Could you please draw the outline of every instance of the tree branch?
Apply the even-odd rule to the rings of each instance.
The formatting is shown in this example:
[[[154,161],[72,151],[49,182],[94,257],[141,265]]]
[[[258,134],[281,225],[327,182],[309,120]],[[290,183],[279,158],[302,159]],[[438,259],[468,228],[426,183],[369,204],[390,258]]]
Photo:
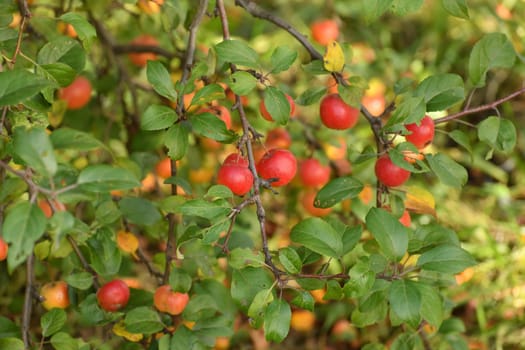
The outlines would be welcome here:
[[[26,262],[26,287],[25,291],[23,312],[22,319],[22,336],[24,344],[25,349],[30,349],[32,344],[30,333],[30,326],[32,310],[33,289],[34,281],[34,254],[30,254]]]
[[[245,144],[246,152],[248,157],[249,167],[254,177],[253,195],[252,197],[256,207],[257,216],[259,224],[261,236],[263,253],[265,257],[265,262],[271,269],[276,278],[280,278],[283,272],[273,264],[272,257],[268,245],[268,238],[266,230],[266,213],[260,195],[260,188],[264,181],[259,177],[256,169],[252,143],[248,140]],[[253,128],[248,120],[239,95],[235,94],[235,106],[236,106],[240,116],[243,133],[243,137],[248,136]],[[217,0],[216,4],[221,22],[224,40],[230,40],[229,26],[226,12],[223,0]],[[230,63],[230,71],[234,74],[237,70],[237,68],[234,64]]]
[[[184,88],[189,78],[191,71],[193,67],[194,57],[196,45],[196,37],[198,28],[206,12],[208,4],[208,0],[200,0],[199,5],[194,18],[189,28],[189,34],[188,41],[182,68],[183,68],[182,75],[180,80],[181,86],[182,84],[181,92],[184,91]],[[184,94],[180,93],[178,97],[178,101],[176,109],[177,114],[179,117],[183,117],[185,113],[184,108]]]
[[[255,2],[248,0],[235,0],[235,4],[243,8],[254,17],[266,20],[272,23],[285,30],[300,42],[303,47],[308,51],[312,60],[322,60],[323,56],[317,51],[309,41],[306,36],[302,34],[284,20],[261,8]]]
[[[443,123],[457,119],[467,115],[473,114],[485,111],[492,109],[496,109],[496,107],[503,103],[508,101],[524,93],[525,91],[525,87],[524,87],[500,99],[484,105],[478,107],[466,109],[460,112],[455,113],[444,117],[438,118],[434,120],[434,124],[438,124]]]

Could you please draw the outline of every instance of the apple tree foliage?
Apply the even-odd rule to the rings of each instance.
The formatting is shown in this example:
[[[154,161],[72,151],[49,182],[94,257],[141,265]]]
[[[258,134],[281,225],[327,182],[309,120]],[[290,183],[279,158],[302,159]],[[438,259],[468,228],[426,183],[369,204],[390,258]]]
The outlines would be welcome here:
[[[57,349],[212,349],[218,337],[236,337],[240,326],[261,332],[268,342],[284,342],[291,336],[290,323],[294,309],[323,310],[325,328],[344,317],[356,328],[366,330],[378,324],[388,325],[389,333],[361,338],[363,349],[383,349],[388,338],[392,349],[467,348],[460,319],[451,316],[454,303],[446,293],[456,275],[477,262],[444,219],[437,216],[432,190],[459,189],[468,182],[469,156],[489,159],[496,154],[511,154],[518,139],[511,112],[500,113],[499,105],[511,102],[524,91],[508,91],[483,103],[476,97],[499,72],[524,76],[516,42],[522,40],[511,17],[508,30],[482,31],[475,21],[485,9],[460,0],[313,1],[307,6],[301,1],[166,0],[153,11],[133,0],[0,1],[0,234],[9,244],[8,259],[0,265],[1,298],[0,348],[18,349],[47,347]],[[292,135],[291,150],[299,160],[314,156],[332,165],[332,180],[316,192],[315,206],[334,209],[327,217],[312,217],[298,205],[303,188],[298,180],[276,190],[257,176],[255,159],[267,132],[280,125]],[[348,104],[362,109],[358,126],[342,131],[329,130],[319,121],[319,102],[328,89],[327,80],[337,85],[337,91]],[[240,198],[214,180],[219,163],[232,151],[246,155],[255,179],[251,192]],[[323,64],[324,47],[312,41],[308,25],[320,16],[333,18],[339,23],[344,69],[329,72]],[[99,285],[116,277],[139,279],[127,306],[117,312],[104,312],[97,304],[95,294]],[[417,123],[430,112],[438,129],[435,141],[414,164],[403,160],[407,151],[419,151],[403,140],[406,124]],[[153,308],[152,293],[163,283],[190,294],[190,302],[181,316],[170,317]],[[377,183],[372,171],[376,157],[387,152],[394,163],[412,172],[409,183],[391,190]],[[60,278],[68,282],[71,307],[45,312],[39,302],[38,285]],[[87,107],[70,111],[57,94],[80,74],[90,79],[94,91]],[[387,109],[379,118],[360,104],[371,77],[380,77],[386,87]],[[341,138],[346,141],[352,172],[340,172],[325,148]],[[171,159],[172,175],[146,191],[142,182],[164,156]],[[123,229],[139,237],[140,247],[132,255],[122,250],[115,235]],[[201,113],[202,106],[223,105],[230,109],[234,125],[232,131],[212,113]],[[47,218],[37,204],[40,199],[63,202],[67,208]],[[153,52],[157,56],[144,67],[132,66],[127,54]],[[160,46],[130,45],[131,40],[142,33],[156,37]],[[397,220],[406,208],[416,220],[407,228]],[[258,107],[261,99],[275,121],[262,120]],[[70,23],[78,35],[72,38],[56,27]],[[293,97],[298,110],[292,118],[285,93]],[[324,290],[324,301],[314,300],[312,290]],[[212,152],[203,145],[212,139],[220,144]],[[491,11],[482,13],[498,23],[504,21]],[[372,199],[359,195],[372,187]],[[199,181],[199,171],[209,175],[209,180]]]

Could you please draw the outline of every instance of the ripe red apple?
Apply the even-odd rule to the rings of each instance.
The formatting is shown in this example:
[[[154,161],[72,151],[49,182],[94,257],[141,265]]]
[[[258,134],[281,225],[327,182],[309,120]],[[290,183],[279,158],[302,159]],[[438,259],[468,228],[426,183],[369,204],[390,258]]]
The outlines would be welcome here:
[[[323,98],[320,104],[320,115],[322,123],[327,127],[332,129],[341,130],[347,129],[353,127],[357,122],[360,111],[356,108],[354,108],[346,104],[338,94],[329,94]]]
[[[128,54],[130,61],[135,65],[139,67],[145,67],[148,60],[157,60],[157,54],[150,52],[134,52]],[[129,43],[135,45],[159,46],[159,43],[156,38],[150,35],[143,34],[137,37]]]
[[[8,245],[5,240],[1,237],[0,238],[0,261],[2,261],[6,259],[7,258],[8,250]]]
[[[247,159],[243,157],[240,153],[231,153],[224,159],[223,164],[224,165],[237,165],[245,167],[249,167],[249,163]]]
[[[189,301],[189,295],[186,293],[174,292],[169,285],[164,285],[157,288],[154,294],[154,305],[159,311],[167,313],[171,315],[177,315],[181,314],[184,310]]]
[[[268,132],[266,137],[265,144],[268,149],[276,148],[280,148],[287,149],[291,146],[292,140],[290,135],[286,129],[282,128],[274,128]]]
[[[409,179],[411,172],[398,166],[392,162],[388,154],[384,154],[377,159],[375,166],[375,172],[376,176],[380,182],[389,187],[396,187],[401,185]]]
[[[118,310],[126,306],[129,300],[130,295],[130,291],[128,285],[123,281],[119,279],[115,279],[103,285],[98,291],[96,295],[100,307],[104,310],[113,312]]]
[[[268,111],[264,103],[264,100],[261,100],[259,105],[259,109],[261,114],[263,118],[269,121],[273,121],[272,117]],[[296,109],[295,103],[291,96],[287,94],[285,94],[290,106],[290,117],[293,117],[295,113],[295,109]]]
[[[309,158],[300,163],[299,170],[299,177],[303,185],[307,186],[316,187],[325,185],[329,180],[331,171],[330,166],[321,164],[318,159],[313,158]]]
[[[312,37],[315,41],[324,46],[326,46],[329,42],[338,38],[339,34],[339,28],[335,20],[329,19],[322,19],[324,20],[319,20],[312,23],[310,27],[311,31]]]
[[[253,182],[253,175],[248,168],[242,166],[234,165],[223,165],[219,170],[217,177],[217,180],[219,184],[227,186],[233,193],[237,195],[242,196],[249,192],[252,186]]]
[[[283,149],[273,149],[266,152],[258,163],[257,166],[257,171],[262,178],[268,180],[273,179],[277,180],[272,182],[272,186],[277,187],[283,186],[289,183],[295,175],[297,170],[297,162],[295,156],[290,151]]]
[[[50,202],[46,199],[41,199],[38,201],[38,205],[44,214],[47,218],[51,218],[53,215],[54,211],[65,211],[66,209],[65,205],[61,202],[57,200],[51,200],[53,207],[51,206]]]
[[[71,84],[59,90],[58,96],[61,100],[65,100],[67,103],[67,109],[71,110],[75,110],[83,108],[90,101],[91,97],[92,90],[92,86],[89,80],[85,77],[81,76],[77,76]]]
[[[59,308],[64,309],[68,307],[70,303],[68,292],[68,286],[66,282],[62,281],[58,281],[56,282],[50,282],[43,285],[40,291],[40,295],[45,299],[42,301],[42,305],[46,310],[50,310],[53,308]]]
[[[253,175],[248,168],[248,161],[238,154],[230,154],[225,160],[219,170],[217,176],[217,182],[222,185],[227,186],[234,194],[242,196],[249,192],[253,184]]]
[[[410,213],[406,210],[404,210],[404,211],[400,218],[399,217],[399,222],[406,227],[410,227],[411,225],[411,218]]]
[[[427,115],[420,121],[419,125],[415,123],[409,124],[405,126],[410,133],[405,136],[406,140],[411,143],[419,149],[421,149],[425,147],[433,141],[435,130],[434,120],[431,117]]]

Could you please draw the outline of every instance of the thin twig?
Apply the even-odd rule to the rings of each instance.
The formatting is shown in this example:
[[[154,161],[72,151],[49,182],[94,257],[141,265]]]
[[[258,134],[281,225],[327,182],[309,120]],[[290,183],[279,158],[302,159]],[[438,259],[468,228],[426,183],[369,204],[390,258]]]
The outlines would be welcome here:
[[[302,34],[298,31],[292,26],[284,20],[265,10],[258,6],[255,2],[251,1],[241,0],[235,0],[235,4],[243,8],[253,16],[259,18],[263,19],[272,23],[285,30],[298,40],[305,49],[307,50],[310,55],[312,60],[322,60],[323,56],[319,53],[309,41],[306,36]]]
[[[208,0],[200,0],[199,5],[194,18],[189,28],[189,34],[188,41],[182,68],[183,69],[180,81],[181,85],[182,85],[181,92],[184,91],[184,88],[189,78],[193,66],[196,43],[197,30],[206,12],[208,4]],[[178,96],[178,101],[176,109],[177,115],[182,118],[185,112],[184,109],[184,94],[182,93]]]
[[[33,295],[34,275],[34,254],[30,254],[26,262],[26,286],[24,300],[24,305],[22,319],[22,336],[24,344],[25,349],[30,349],[32,344],[30,332],[30,324],[31,320]]]
[[[197,31],[207,10],[208,0],[200,0],[195,16],[189,28],[189,34],[183,67],[183,70],[180,82],[182,86],[181,91],[183,91],[185,85],[189,78],[193,66],[197,35]],[[176,226],[177,222],[177,217],[174,213],[170,213],[167,215],[168,223],[168,236],[166,250],[166,259],[163,279],[163,284],[168,283],[172,261],[177,258]],[[176,109],[177,114],[181,117],[184,115],[184,106],[183,95],[181,92]],[[171,168],[171,175],[172,177],[177,175],[177,166],[176,161],[172,159],[170,162]],[[171,188],[172,195],[177,195],[177,185],[172,183]]]
[[[492,102],[481,106],[464,110],[444,117],[438,118],[434,120],[434,124],[438,124],[443,123],[457,119],[467,115],[473,114],[485,111],[492,109],[496,109],[496,107],[503,103],[508,101],[524,93],[525,91],[525,87],[524,87],[502,98]]]
[[[93,284],[96,289],[98,289],[100,285],[96,271],[91,267],[81,251],[80,250],[75,240],[71,235],[67,235],[67,239],[81,263],[85,271],[89,272],[93,277]]]
[[[260,229],[263,253],[265,257],[265,262],[271,269],[275,277],[279,279],[283,272],[273,264],[272,257],[268,245],[268,238],[266,230],[266,213],[260,195],[260,188],[264,185],[265,181],[259,177],[256,170],[255,161],[252,144],[251,142],[245,142],[246,153],[248,157],[249,167],[254,177],[253,195],[252,197],[256,207],[256,211]],[[243,132],[243,136],[249,135],[252,129],[251,125],[246,116],[246,114],[239,95],[235,94],[235,102],[241,121]],[[226,12],[223,0],[217,0],[216,5],[221,22],[224,40],[230,40],[229,26]],[[232,74],[236,72],[237,68],[234,64],[230,63],[230,70]]]

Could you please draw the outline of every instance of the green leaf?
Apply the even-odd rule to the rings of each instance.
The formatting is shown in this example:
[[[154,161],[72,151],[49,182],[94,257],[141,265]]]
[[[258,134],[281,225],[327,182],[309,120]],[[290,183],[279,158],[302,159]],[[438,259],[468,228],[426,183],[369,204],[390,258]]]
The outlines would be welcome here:
[[[234,269],[241,269],[248,266],[255,267],[261,267],[265,266],[265,261],[262,252],[258,251],[254,251],[248,248],[235,248],[230,252],[229,261],[229,265]]]
[[[208,294],[197,294],[191,298],[188,304],[184,310],[183,315],[184,319],[192,321],[197,321],[208,318],[214,318],[216,314],[220,309],[214,298]]]
[[[102,275],[109,276],[117,274],[120,268],[122,257],[121,252],[113,238],[115,234],[110,230],[106,228],[99,229],[99,230],[87,240],[87,244],[90,248],[89,253],[90,253],[91,265],[96,272]]]
[[[368,294],[374,283],[376,279],[375,274],[370,268],[368,261],[359,260],[349,271],[350,280],[346,283],[343,289],[347,297],[352,298],[358,298]]]
[[[443,301],[438,291],[434,286],[422,283],[417,283],[416,286],[420,293],[421,297],[421,308],[420,313],[421,317],[431,325],[439,329],[443,321],[444,315]]]
[[[56,173],[58,167],[52,144],[49,137],[43,129],[37,127],[29,129],[24,129],[22,126],[14,129],[13,144],[13,150],[27,165],[35,170],[39,173],[46,176],[51,177]]]
[[[486,73],[493,68],[509,68],[513,66],[515,60],[516,54],[512,44],[504,33],[491,33],[486,35],[474,45],[470,55],[468,71],[470,80],[475,87],[481,87],[485,85]]]
[[[362,3],[364,14],[367,21],[372,21],[377,19],[389,9],[393,1],[394,0],[369,0],[365,1],[363,0]]]
[[[171,77],[168,71],[162,63],[158,61],[154,60],[149,60],[147,63],[147,78],[149,82],[157,93],[173,102],[177,101],[178,94],[174,87]]]
[[[87,151],[99,148],[105,148],[105,145],[99,140],[95,138],[92,134],[85,132],[65,127],[62,127],[58,129],[53,131],[50,136],[50,139],[53,145],[54,149],[71,149],[81,151]]]
[[[279,260],[286,270],[288,272],[292,274],[296,274],[300,272],[302,268],[302,261],[299,255],[296,250],[290,247],[286,247],[279,250]]]
[[[198,90],[192,98],[191,105],[196,105],[194,106],[202,105],[215,100],[223,99],[225,96],[224,88],[218,84],[209,84]]]
[[[449,137],[462,147],[466,149],[471,155],[473,153],[472,148],[468,135],[460,130],[456,129],[455,129],[448,134]]]
[[[39,67],[44,70],[46,74],[54,79],[60,87],[64,87],[71,84],[75,78],[77,74],[75,70],[67,64],[56,62],[57,63],[44,64]]]
[[[437,246],[447,244],[454,245],[459,247],[460,245],[459,239],[454,231],[439,225],[430,225],[426,226],[419,226],[409,242],[409,254],[421,253]]]
[[[212,185],[208,190],[204,197],[207,198],[212,199],[221,198],[225,199],[234,197],[233,196],[233,194],[229,188],[223,185]]]
[[[272,86],[268,86],[265,91],[264,96],[264,105],[266,109],[271,116],[273,120],[282,125],[286,125],[290,117],[291,107],[285,94],[280,90]]]
[[[393,13],[398,16],[404,16],[411,12],[417,11],[422,5],[423,4],[423,0],[393,0],[392,6],[391,8]]]
[[[478,128],[478,137],[481,141],[486,143],[498,151],[507,153],[513,150],[516,145],[517,135],[516,129],[513,123],[509,120],[494,116],[491,116],[479,123]]]
[[[415,328],[419,325],[420,321],[421,295],[417,286],[417,282],[402,279],[400,280],[394,280],[391,285],[389,293],[389,300],[391,308],[400,319]]]
[[[0,107],[21,103],[37,94],[37,93],[45,88],[53,86],[53,83],[49,80],[43,78],[26,70],[20,69],[14,69],[0,72]]]
[[[71,24],[74,28],[79,38],[82,42],[85,48],[89,49],[90,46],[94,39],[97,35],[95,28],[88,22],[89,21],[77,13],[70,12],[63,14],[60,18],[65,22]]]
[[[421,96],[415,96],[413,97],[407,97],[398,105],[396,107],[391,117],[387,122],[386,127],[390,127],[396,124],[400,123],[404,124],[417,123],[425,116],[426,108],[426,104],[424,98]]]
[[[217,55],[222,61],[231,63],[252,68],[256,68],[259,66],[258,61],[259,58],[257,53],[250,47],[244,42],[239,40],[225,40],[215,46],[215,48]]]
[[[424,347],[422,343],[421,338],[417,333],[408,333],[406,332],[401,334],[395,339],[390,348],[390,350],[407,350],[420,349]]]
[[[345,103],[357,109],[360,105],[365,88],[355,85],[351,84],[346,86],[347,85],[338,84],[338,93]]]
[[[51,344],[55,350],[77,350],[79,349],[77,341],[73,338],[67,333],[63,332],[60,332],[53,335],[50,340]]]
[[[87,191],[94,192],[108,192],[112,190],[121,189],[121,190],[130,189],[136,187],[140,187],[140,183],[136,177],[132,173],[125,169],[121,168],[115,168],[109,165],[101,164],[86,167],[81,172],[77,181],[81,188]]]
[[[170,272],[169,279],[169,285],[171,286],[172,290],[176,292],[185,293],[189,291],[191,287],[192,283],[192,278],[186,271],[181,268],[173,268]]]
[[[3,237],[6,242],[10,244],[9,249],[9,253],[7,259],[9,272],[11,272],[19,265],[26,260],[29,255],[33,252],[33,247],[36,241],[44,234],[46,226],[46,219],[42,211],[37,205],[33,205],[27,201],[21,201],[9,209],[6,214],[2,229]]]
[[[143,307],[138,307],[127,312],[124,321],[126,330],[132,333],[149,334],[157,333],[162,330],[164,326],[160,319],[159,315],[156,311],[151,308],[146,306],[141,306]]]
[[[415,95],[423,97],[426,104],[426,112],[444,110],[465,99],[465,94],[463,79],[458,75],[454,74],[435,74],[423,80],[415,90]]]
[[[235,139],[235,133],[227,129],[225,123],[218,116],[211,113],[206,112],[204,113],[197,114],[191,117],[191,122],[194,132],[199,135],[213,139],[220,142],[229,142]]]
[[[366,227],[371,232],[381,248],[381,252],[391,261],[400,261],[406,252],[408,247],[408,236],[407,229],[390,213],[383,209],[377,208],[371,208],[366,217]]]
[[[477,264],[474,258],[465,250],[455,245],[445,244],[447,245],[441,245],[425,252],[420,256],[417,262],[417,266],[418,266],[425,270],[435,271],[443,273],[450,273],[455,274],[461,272],[466,268]]]
[[[163,218],[162,217],[158,209],[154,206],[152,202],[146,199],[138,197],[125,197],[120,200],[119,205],[120,210],[127,221],[132,224],[143,225],[149,226],[154,224]]]
[[[287,46],[278,46],[273,52],[271,58],[271,67],[272,65],[271,73],[276,74],[280,72],[288,70],[292,64],[293,64],[297,57],[297,52],[291,49]]]
[[[22,350],[26,349],[22,340],[17,338],[10,337],[2,338],[4,337],[0,338],[0,349],[18,350]]]
[[[238,95],[243,96],[248,94],[256,87],[257,83],[257,79],[251,74],[247,72],[243,71],[237,71],[230,76],[230,81],[229,86],[234,93]]]
[[[426,155],[426,159],[429,165],[432,170],[437,176],[441,182],[449,186],[454,187],[461,187],[467,182],[468,178],[468,174],[465,168],[447,156],[441,153],[434,155],[430,154]]]
[[[140,121],[142,130],[162,130],[171,127],[178,119],[177,115],[173,109],[169,107],[160,105],[150,105],[143,114]],[[148,63],[155,62],[153,61],[148,61]]]
[[[40,322],[42,330],[42,334],[44,337],[48,337],[58,332],[65,324],[67,319],[66,312],[62,309],[54,308],[47,312],[41,317]]]
[[[254,328],[259,328],[263,323],[264,319],[265,311],[269,303],[271,303],[274,299],[272,291],[273,287],[269,289],[264,289],[259,291],[255,296],[248,310],[247,314],[250,319],[250,325]]]
[[[177,328],[171,339],[169,350],[185,350],[197,348],[193,346],[198,340],[196,335],[189,329],[183,325]]]
[[[1,343],[1,339],[8,338],[13,337],[11,338],[21,337],[21,327],[14,322],[8,318],[3,316],[0,316],[0,345]],[[0,349],[2,349],[1,346]]]
[[[78,42],[79,41],[63,36],[58,36],[45,44],[39,52],[37,58],[37,62],[40,64],[47,64],[59,62],[68,65],[73,68],[76,72],[80,72],[84,69],[86,61],[85,51]]]
[[[291,316],[291,309],[288,303],[281,299],[277,299],[271,302],[266,310],[264,318],[264,329],[265,337],[267,341],[277,342],[281,342],[285,339],[288,334],[290,326]]]
[[[468,7],[466,3],[466,0],[442,0],[442,4],[445,10],[450,14],[456,17],[467,19],[469,18]]]
[[[187,126],[183,123],[177,123],[169,128],[165,136],[165,145],[168,149],[168,155],[171,159],[175,160],[179,160],[186,154],[188,146],[188,138],[189,134]]]
[[[342,237],[343,245],[343,254],[341,255],[345,255],[354,249],[361,237],[362,233],[362,226],[356,226],[354,227],[346,227]]]
[[[357,197],[363,188],[363,184],[357,179],[347,176],[349,177],[339,177],[332,180],[323,187],[317,194],[314,201],[314,207],[325,208],[331,207],[345,199]]]
[[[179,212],[184,215],[192,216],[196,216],[206,218],[210,220],[219,217],[226,217],[230,212],[232,208],[224,206],[218,204],[214,202],[209,202],[202,199],[196,199],[194,200],[190,200],[185,203],[179,208]]]
[[[296,290],[296,295],[291,301],[292,304],[297,306],[300,308],[312,311],[314,310],[315,302],[315,300],[310,292],[303,290]]]
[[[301,95],[298,96],[295,102],[300,105],[305,106],[310,105],[316,103],[325,95],[327,90],[326,87],[321,86],[317,86],[308,89],[304,91]]]
[[[81,290],[86,290],[90,288],[93,284],[93,276],[91,273],[85,272],[79,272],[77,273],[71,274],[65,277],[65,281],[70,285],[75,288]]]
[[[104,225],[106,224],[110,224],[114,222],[120,218],[122,214],[118,208],[115,202],[111,200],[107,200],[102,202],[96,207],[95,216],[97,222]]]
[[[223,220],[217,222],[212,225],[201,230],[200,232],[202,235],[202,242],[205,244],[212,244],[216,243],[219,239],[221,234],[227,231],[230,225],[228,220],[223,219]]]
[[[247,267],[239,270],[234,269],[232,273],[231,286],[231,295],[235,302],[240,306],[242,310],[247,311],[255,296],[262,290],[267,290],[273,285],[273,278],[265,268]]]
[[[294,226],[291,231],[290,236],[292,241],[303,245],[307,248],[317,253],[335,258],[341,257],[343,250],[343,244],[341,234],[335,231],[333,227],[325,221],[319,218],[307,218]]]

